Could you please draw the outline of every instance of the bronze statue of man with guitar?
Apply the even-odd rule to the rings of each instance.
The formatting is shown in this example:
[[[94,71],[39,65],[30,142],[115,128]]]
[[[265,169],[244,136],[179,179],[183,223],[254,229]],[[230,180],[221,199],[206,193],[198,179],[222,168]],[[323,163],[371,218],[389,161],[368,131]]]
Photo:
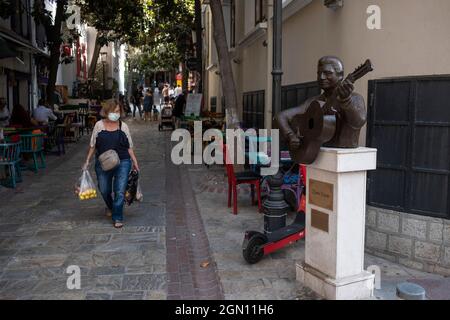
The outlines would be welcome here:
[[[354,92],[354,83],[365,75],[374,70],[369,59],[345,79],[343,63],[339,58],[332,56],[325,56],[318,61],[318,84],[323,91],[321,95],[309,99],[301,106],[281,112],[277,117],[279,127],[284,138],[288,140],[291,157],[295,162],[303,164],[310,164],[314,162],[322,146],[337,148],[357,148],[361,128],[366,124],[367,114],[364,99],[360,94]]]

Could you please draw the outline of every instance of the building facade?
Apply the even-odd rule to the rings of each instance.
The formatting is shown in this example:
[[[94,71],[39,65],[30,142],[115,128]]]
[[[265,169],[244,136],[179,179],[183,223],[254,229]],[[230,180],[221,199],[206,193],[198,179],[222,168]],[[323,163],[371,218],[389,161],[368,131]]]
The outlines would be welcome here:
[[[362,130],[360,145],[378,148],[378,170],[368,175],[366,251],[415,268],[450,275],[450,109],[447,105],[450,97],[450,39],[447,31],[450,27],[450,2],[443,0],[431,0],[427,2],[419,0],[350,0],[338,1],[308,0],[283,0],[283,68],[282,109],[291,108],[299,105],[308,98],[320,93],[316,83],[317,60],[324,55],[336,55],[343,59],[346,75],[370,57],[376,70],[356,83],[355,90],[365,97],[368,110],[368,125]],[[271,128],[274,115],[272,111],[272,30],[273,0],[223,0],[223,7],[234,74],[240,102],[239,111],[244,127]],[[208,5],[204,2],[203,9],[204,28],[205,100],[208,109],[219,111],[224,109],[217,55],[214,42],[211,15]]]
[[[6,19],[0,19],[0,41],[2,41],[2,49],[11,54],[3,56],[0,60],[0,97],[4,97],[7,102],[9,110],[12,111],[13,106],[19,104],[30,110],[35,106],[40,95],[40,90],[46,81],[47,73],[47,60],[49,56],[45,48],[45,32],[42,25],[37,25],[31,15],[31,11],[35,1],[25,0],[15,1],[15,13]]]
[[[6,98],[10,112],[16,104],[20,104],[31,112],[37,105],[39,98],[45,98],[48,81],[48,68],[50,57],[46,42],[46,35],[44,26],[37,23],[32,16],[33,7],[38,3],[43,6],[55,16],[56,12],[56,2],[45,0],[18,0],[13,2],[15,14],[6,19],[0,19],[0,42],[6,49],[0,60],[0,97]],[[70,27],[76,28],[80,36],[72,43],[63,43],[61,47],[61,62],[58,68],[56,83],[56,90],[60,92],[64,99],[63,103],[69,103],[68,98],[80,98],[80,84],[86,83],[88,79],[88,72],[95,45],[96,30],[84,24],[78,24]],[[125,72],[126,46],[119,43],[110,43],[101,50],[106,56],[105,67],[105,88],[109,91],[113,90],[116,94],[125,93]],[[63,35],[68,33],[68,24],[63,22]],[[74,12],[68,9],[68,15]]]
[[[78,26],[78,32],[80,36],[74,43],[63,45],[62,50],[66,51],[69,58],[69,63],[62,63],[58,71],[58,75],[56,85],[64,87],[70,97],[77,98],[83,96],[80,87],[88,82],[88,72],[94,52],[95,44],[97,33],[96,29],[85,24]],[[118,42],[111,42],[106,46],[102,47],[97,64],[98,70],[102,74],[100,79],[103,85],[103,70],[102,63],[105,66],[104,71],[105,89],[109,92],[113,91],[116,94],[125,94],[126,45]]]

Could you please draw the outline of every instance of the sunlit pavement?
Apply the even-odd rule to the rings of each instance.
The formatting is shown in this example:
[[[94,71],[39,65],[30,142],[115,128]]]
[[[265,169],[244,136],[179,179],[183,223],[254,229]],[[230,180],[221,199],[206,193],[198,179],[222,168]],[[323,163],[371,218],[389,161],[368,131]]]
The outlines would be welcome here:
[[[263,215],[259,214],[256,206],[251,206],[250,201],[249,189],[244,188],[240,189],[238,205],[239,213],[236,217],[232,213],[232,209],[227,207],[227,184],[224,169],[219,166],[213,166],[208,169],[204,166],[186,167],[189,172],[210,244],[217,266],[224,293],[226,299],[319,299],[316,295],[296,281],[295,263],[304,260],[305,250],[305,242],[301,241],[273,254],[269,255],[256,265],[248,265],[244,260],[242,254],[242,246],[245,230],[263,230]],[[426,290],[428,299],[450,299],[450,279],[445,277],[415,270],[396,264],[385,259],[365,254],[365,267],[374,266],[379,268],[380,272],[373,299],[396,299],[396,286],[404,281],[412,282],[423,286]],[[288,224],[294,217],[291,213],[288,217]]]

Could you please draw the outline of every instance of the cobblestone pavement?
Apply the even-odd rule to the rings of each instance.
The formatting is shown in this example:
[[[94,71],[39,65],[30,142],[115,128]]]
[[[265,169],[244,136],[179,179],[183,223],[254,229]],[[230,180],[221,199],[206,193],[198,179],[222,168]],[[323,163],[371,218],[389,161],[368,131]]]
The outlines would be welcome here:
[[[238,215],[232,215],[232,209],[227,207],[227,191],[226,178],[224,174],[224,169],[218,166],[213,166],[208,169],[204,166],[188,167],[192,183],[192,187],[195,193],[214,257],[216,261],[221,282],[226,299],[249,300],[263,300],[267,299],[284,300],[303,300],[320,299],[307,288],[298,285],[295,280],[295,261],[300,260],[304,257],[304,240],[282,250],[271,254],[256,265],[248,265],[242,257],[242,246],[245,230],[263,230],[263,215],[259,213],[257,206],[251,206],[250,193],[248,188],[242,187],[238,195]],[[287,219],[293,219],[292,214]]]
[[[285,299],[314,300],[320,298],[296,281],[295,263],[304,259],[304,240],[264,258],[259,264],[249,266],[242,257],[242,244],[245,230],[263,230],[263,216],[259,214],[256,206],[251,206],[249,188],[241,188],[238,197],[238,207],[239,215],[232,215],[232,209],[227,208],[227,187],[224,169],[218,166],[213,166],[208,169],[204,166],[188,167],[198,204],[208,236],[214,258],[216,262],[224,294],[226,299]],[[396,284],[407,281],[422,285],[426,290],[429,299],[450,299],[450,279],[437,275],[422,272],[407,268],[377,257],[365,254],[365,267],[377,265],[381,272],[381,286],[375,290],[373,299],[396,299]],[[293,219],[292,214],[287,220]]]
[[[103,204],[100,199],[81,202],[73,195],[73,186],[78,178],[87,147],[87,136],[77,144],[71,144],[68,153],[62,157],[48,157],[48,168],[36,174],[26,171],[23,183],[15,190],[0,188],[0,299],[231,299],[272,299],[303,300],[320,299],[316,294],[295,282],[295,262],[304,259],[304,240],[273,254],[256,265],[249,265],[243,260],[241,247],[245,230],[263,230],[263,216],[257,212],[257,206],[250,206],[249,188],[241,188],[239,194],[239,215],[234,216],[227,207],[226,180],[223,167],[213,166],[209,169],[204,166],[174,166],[170,160],[170,132],[158,132],[156,125],[137,120],[128,120],[136,146],[142,172],[141,183],[145,202],[125,208],[125,227],[121,230],[114,229],[109,218],[104,217]],[[449,279],[409,269],[366,254],[366,266],[375,265],[381,268],[381,288],[375,291],[375,299],[395,299],[395,288],[398,283],[406,281],[415,282],[425,287],[429,299],[450,299]],[[68,290],[66,268],[71,265],[81,266],[81,290]]]
[[[145,201],[125,208],[125,227],[121,230],[113,229],[110,218],[104,216],[104,205],[100,199],[81,202],[73,195],[73,187],[77,180],[87,149],[87,137],[83,137],[79,144],[72,145],[68,153],[61,158],[49,157],[48,168],[35,175],[27,172],[18,192],[2,189],[0,196],[0,299],[165,299],[167,295],[165,228],[165,194],[166,173],[163,158],[165,145],[155,126],[145,128],[146,123],[139,121],[130,121],[130,127],[137,149],[137,153],[143,175],[141,182]],[[70,265],[78,265],[81,269],[81,290],[68,290],[66,268]]]
[[[210,246],[192,187],[188,173],[185,168],[173,165],[170,159],[170,148],[166,152],[168,174],[166,179],[172,183],[167,183],[167,246],[168,250],[167,263],[169,283],[168,288],[168,298],[177,300],[208,299],[218,300],[223,298],[216,266],[210,252]]]

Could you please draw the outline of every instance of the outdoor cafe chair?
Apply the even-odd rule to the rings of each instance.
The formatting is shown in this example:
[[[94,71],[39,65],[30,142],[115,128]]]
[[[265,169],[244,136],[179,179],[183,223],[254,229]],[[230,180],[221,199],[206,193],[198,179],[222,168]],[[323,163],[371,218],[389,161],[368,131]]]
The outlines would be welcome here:
[[[46,168],[44,153],[44,149],[43,147],[45,134],[40,133],[38,134],[27,134],[21,135],[21,154],[23,155],[27,154],[31,154],[33,158],[33,167],[30,169],[37,173],[39,168]],[[37,156],[39,156],[41,160],[41,164],[38,166]]]
[[[21,152],[20,150],[21,142],[12,142],[10,143],[6,143],[0,144],[0,167],[5,167],[8,171],[10,179],[10,184],[14,188],[16,187],[16,183],[22,181],[21,176],[20,166],[19,164],[21,159],[20,156]],[[8,185],[7,181],[5,185]]]
[[[77,142],[80,136],[80,129],[83,125],[81,123],[77,122],[77,114],[75,113],[70,113],[65,116],[64,122],[65,128],[65,137],[71,142]]]
[[[55,154],[59,156],[65,154],[65,144],[64,140],[65,126],[62,124],[56,124],[56,122],[50,122],[49,125],[48,135],[46,136],[45,143],[45,152],[48,154]],[[56,146],[57,151],[53,151]]]
[[[258,201],[258,209],[260,213],[262,209],[261,196],[261,176],[253,171],[244,171],[235,173],[233,165],[229,158],[227,145],[223,144],[224,161],[226,168],[228,180],[228,207],[231,208],[231,202],[233,199],[233,214],[236,215],[238,214],[237,205],[237,185],[244,184],[249,184],[251,187],[251,196],[252,206],[255,202],[254,195],[254,188],[256,188],[257,197]]]

